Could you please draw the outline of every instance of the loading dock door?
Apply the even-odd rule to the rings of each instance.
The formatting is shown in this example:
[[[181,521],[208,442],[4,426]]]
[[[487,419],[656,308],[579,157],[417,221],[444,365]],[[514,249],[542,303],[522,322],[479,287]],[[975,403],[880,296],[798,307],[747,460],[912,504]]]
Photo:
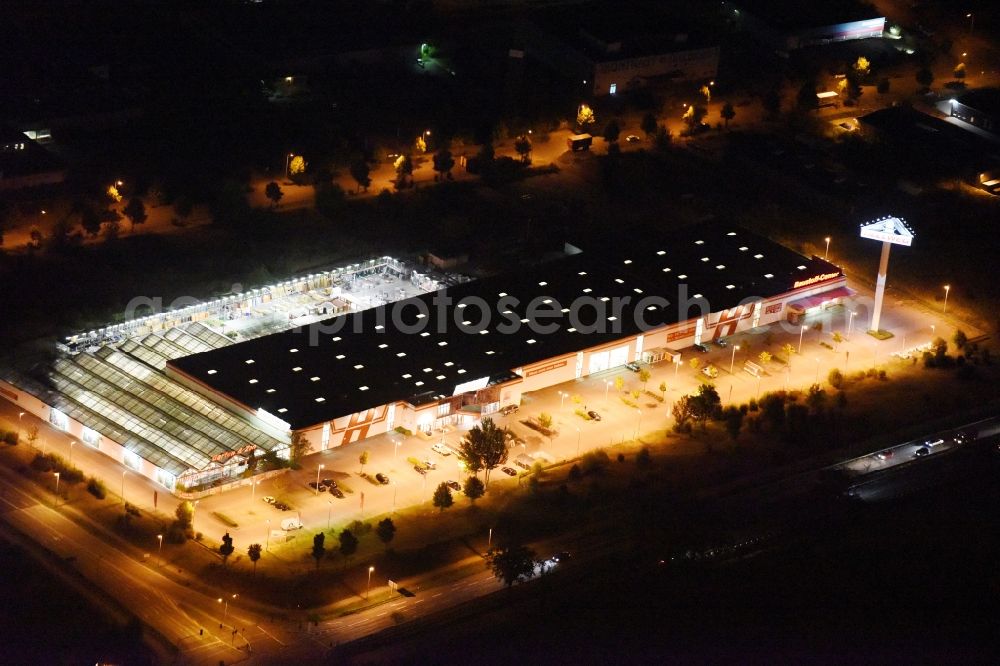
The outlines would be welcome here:
[[[601,352],[591,353],[589,356],[589,374],[600,372],[609,368],[609,362],[610,354],[606,350],[605,352]]]
[[[629,348],[628,345],[611,350],[610,355],[609,367],[615,367],[624,365],[629,362],[628,354]]]

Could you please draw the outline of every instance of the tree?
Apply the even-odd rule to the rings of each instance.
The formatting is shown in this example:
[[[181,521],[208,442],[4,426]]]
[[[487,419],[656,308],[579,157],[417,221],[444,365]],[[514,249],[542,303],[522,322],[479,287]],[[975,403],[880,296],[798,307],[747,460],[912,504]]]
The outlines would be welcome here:
[[[487,566],[492,569],[493,575],[509,589],[514,583],[526,581],[533,577],[535,573],[535,552],[526,546],[511,545],[509,546],[502,546],[489,552],[487,556]]]
[[[485,417],[481,423],[475,426],[467,433],[460,446],[459,458],[465,463],[467,469],[475,475],[481,469],[485,470],[485,485],[488,486],[491,471],[506,462],[509,454],[509,435],[506,428],[499,429],[491,418]]]
[[[371,184],[370,168],[367,162],[363,159],[355,159],[350,165],[349,170],[352,177],[357,183],[359,190],[363,189],[366,193]]]
[[[864,56],[859,56],[858,58],[852,66],[853,71],[860,80],[866,77],[871,73],[870,64],[869,60]]]
[[[482,481],[477,478],[479,477],[471,476],[466,479],[463,488],[463,492],[470,500],[473,503],[485,494],[485,487]]]
[[[965,349],[968,343],[968,339],[966,333],[962,329],[958,329],[955,333],[952,341],[957,350],[962,351]]]
[[[954,68],[953,72],[954,78],[960,81],[964,79],[966,75],[966,66],[964,63],[960,63]]]
[[[294,432],[291,437],[289,447],[289,456],[292,462],[297,462],[310,453],[313,447],[312,443],[300,432]]]
[[[929,89],[934,80],[933,72],[927,67],[923,67],[916,72],[916,81],[922,86]]]
[[[699,91],[705,98],[705,103],[708,104],[711,102],[711,96],[712,98],[711,90],[710,86],[706,85],[702,85]]]
[[[393,540],[396,530],[396,528],[391,518],[387,517],[378,523],[376,529],[376,536],[386,545],[386,549],[388,549],[388,544]]]
[[[233,545],[233,539],[227,531],[222,538],[222,542],[219,547],[219,551],[223,558],[224,567],[229,556],[232,555],[235,549]]]
[[[607,142],[612,143],[617,142],[621,132],[621,128],[618,120],[613,118],[608,123],[604,129],[603,133],[603,137]]]
[[[595,124],[596,120],[595,114],[589,105],[585,104],[581,104],[578,110],[576,118],[577,124],[580,129],[584,130]]]
[[[636,456],[635,461],[637,468],[642,469],[649,469],[652,465],[652,458],[648,447],[644,446],[639,451]]]
[[[691,396],[685,395],[674,402],[671,409],[673,417],[675,421],[675,428],[679,429],[683,429],[693,417],[692,401]]]
[[[844,341],[843,335],[839,332],[833,332],[831,337],[835,344],[838,345]]]
[[[186,500],[180,503],[179,503],[175,510],[176,521],[181,527],[185,528],[191,526],[193,520],[194,510],[193,504],[189,501]]]
[[[703,120],[707,114],[707,110],[701,106],[692,104],[688,107],[682,118],[687,128],[688,133],[694,133],[702,126]]]
[[[886,77],[882,77],[878,82],[876,86],[877,93],[881,94],[885,94],[889,92],[890,88],[890,79]]]
[[[347,560],[357,551],[359,543],[358,538],[348,529],[344,529],[339,536],[340,545],[339,546],[340,553],[345,557],[345,568]]]
[[[100,233],[102,222],[101,218],[96,208],[91,203],[87,202],[81,205],[80,210],[80,223],[85,233],[92,238],[97,237]]]
[[[532,150],[532,144],[530,140],[526,135],[522,134],[516,138],[514,145],[516,151],[520,157],[523,164],[530,164],[530,154]]]
[[[316,567],[318,571],[320,562],[326,552],[325,545],[325,533],[320,532],[314,535],[311,555],[316,561]]]
[[[775,89],[769,89],[762,99],[762,105],[768,119],[773,120],[779,116],[781,109],[781,97],[779,91]]]
[[[451,491],[446,482],[442,482],[436,488],[433,495],[433,505],[443,512],[443,510],[452,506],[454,501]]]
[[[786,343],[782,345],[782,352],[786,355],[786,360],[790,365],[792,355],[795,351],[795,347],[790,343]]]
[[[762,351],[758,357],[762,365],[766,365],[770,363],[773,357],[770,353],[766,351]]]
[[[818,104],[817,91],[815,82],[811,81],[806,81],[800,88],[797,94],[797,103],[800,108],[810,110],[817,108]]]
[[[656,116],[652,112],[647,112],[642,118],[640,122],[640,128],[647,136],[647,138],[652,138],[655,134],[658,128],[658,124]]]
[[[248,548],[248,556],[251,561],[253,565],[253,574],[255,577],[256,566],[258,561],[261,557],[262,553],[262,546],[258,543],[253,543]]]
[[[728,126],[730,121],[735,117],[736,113],[734,108],[732,104],[727,101],[723,106],[720,111],[720,116],[724,119],[725,127],[728,131]]]
[[[441,178],[450,177],[455,164],[455,160],[449,150],[443,147],[435,153],[432,159],[434,171],[439,173]]]
[[[624,384],[624,380],[621,375],[617,375],[614,380],[614,384],[617,391],[622,391]]]
[[[148,217],[143,203],[141,199],[137,197],[132,197],[123,210],[124,215],[131,221],[131,231],[134,232],[135,226],[144,224]]]
[[[818,384],[814,384],[809,387],[806,398],[806,402],[810,410],[814,413],[820,413],[825,405],[826,395],[825,391]]]
[[[27,440],[30,446],[35,447],[35,444],[39,437],[39,429],[37,425],[33,425],[28,428],[27,433]]]
[[[696,358],[691,358],[689,362],[690,367],[694,370],[697,371],[701,365],[701,363],[700,359]]]
[[[540,426],[547,429],[551,427],[553,420],[551,414],[545,412],[541,412],[538,417],[538,422]]]
[[[397,177],[397,187],[405,186],[407,177],[412,176],[413,168],[412,158],[408,155],[402,155],[397,158],[394,164]]]
[[[424,135],[420,133],[417,137],[414,144],[416,151],[422,154],[427,152],[427,144]]]
[[[667,389],[667,385],[665,381],[662,381],[658,387],[661,392],[661,397],[665,397],[665,393]]]
[[[727,431],[733,441],[737,441],[743,420],[743,414],[738,407],[730,405],[723,410],[722,416]]]
[[[307,163],[301,155],[297,155],[291,158],[289,165],[289,173],[292,178],[293,182],[304,175],[307,169]]]
[[[833,388],[839,389],[843,386],[844,382],[844,377],[842,372],[836,368],[832,368],[828,374],[828,382]]]
[[[361,474],[363,474],[364,466],[369,462],[370,454],[369,450],[364,450],[359,457],[359,462],[361,466]]]
[[[277,206],[284,194],[277,182],[271,181],[265,187],[265,196],[272,201],[272,207]]]
[[[719,415],[721,407],[721,399],[713,384],[703,384],[699,386],[697,394],[691,398],[690,402],[691,406],[692,417],[700,423],[704,429],[706,423],[709,418],[714,418]]]
[[[639,374],[639,380],[642,382],[644,390],[645,390],[646,385],[651,376],[651,372],[646,368],[641,368]]]

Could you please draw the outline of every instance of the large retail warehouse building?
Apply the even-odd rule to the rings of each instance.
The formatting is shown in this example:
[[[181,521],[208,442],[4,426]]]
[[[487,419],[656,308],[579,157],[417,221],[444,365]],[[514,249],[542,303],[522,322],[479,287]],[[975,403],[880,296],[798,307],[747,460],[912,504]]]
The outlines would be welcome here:
[[[230,409],[304,435],[320,450],[401,428],[428,432],[447,424],[467,425],[520,400],[520,395],[635,361],[675,358],[675,350],[788,318],[795,320],[809,310],[837,303],[850,294],[841,269],[817,257],[808,258],[738,227],[712,224],[684,228],[657,242],[647,237],[628,248],[614,249],[604,243],[524,271],[476,281],[369,310],[347,314],[313,327],[297,329],[168,361],[167,375]]]

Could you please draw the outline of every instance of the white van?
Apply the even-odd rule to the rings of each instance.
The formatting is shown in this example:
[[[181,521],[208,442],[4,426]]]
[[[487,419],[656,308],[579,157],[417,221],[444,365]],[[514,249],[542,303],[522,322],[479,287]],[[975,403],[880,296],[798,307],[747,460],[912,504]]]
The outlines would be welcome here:
[[[300,529],[304,526],[302,524],[298,518],[288,518],[281,521],[281,528],[286,531],[290,531]]]

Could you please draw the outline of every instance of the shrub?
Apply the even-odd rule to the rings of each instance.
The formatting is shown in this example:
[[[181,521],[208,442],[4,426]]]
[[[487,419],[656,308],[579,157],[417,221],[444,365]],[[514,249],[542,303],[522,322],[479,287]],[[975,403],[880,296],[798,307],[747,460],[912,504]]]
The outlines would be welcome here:
[[[396,432],[405,436],[412,436],[414,432],[402,426],[398,426],[395,428],[395,432]]]
[[[106,498],[106,488],[104,482],[92,476],[88,480],[86,490],[100,501]]]
[[[356,536],[360,536],[368,533],[372,531],[372,527],[371,524],[358,520],[354,520],[348,527],[351,533]]]
[[[571,480],[578,480],[582,477],[582,473],[580,468],[578,464],[573,464],[570,469],[568,475]]]
[[[830,385],[834,388],[839,389],[843,386],[845,378],[840,370],[835,368],[829,372],[828,377],[828,381]]]
[[[227,515],[213,510],[212,515],[215,517],[221,522],[226,525],[233,528],[237,528],[239,524]]]
[[[582,409],[574,409],[574,413],[578,416],[587,421],[591,420],[590,416],[587,413],[587,412]]]
[[[10,431],[0,431],[0,440],[9,445],[14,446],[18,444],[18,433]]]
[[[886,381],[887,379],[887,374],[885,370],[881,369],[880,371],[879,369],[877,376],[880,381]]]
[[[582,458],[581,466],[582,470],[585,474],[589,474],[601,471],[609,463],[609,455],[602,449],[598,449],[587,453]]]
[[[649,468],[652,464],[652,460],[649,449],[648,447],[643,447],[636,456],[635,461],[637,467],[641,469]]]
[[[617,456],[617,462],[622,463],[624,463],[625,459],[625,458],[624,454],[620,453]]]

